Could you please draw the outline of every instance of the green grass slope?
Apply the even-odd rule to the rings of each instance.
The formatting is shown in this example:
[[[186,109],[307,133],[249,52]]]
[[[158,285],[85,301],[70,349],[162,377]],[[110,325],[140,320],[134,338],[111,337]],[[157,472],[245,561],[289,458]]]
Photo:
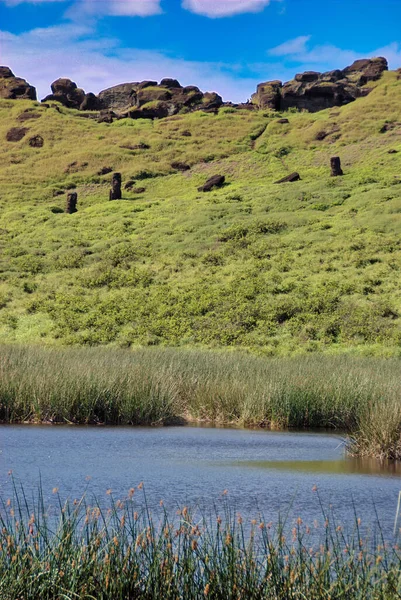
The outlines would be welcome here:
[[[347,349],[374,354],[399,354],[401,349],[401,236],[401,83],[392,72],[386,73],[370,95],[344,107],[313,113],[288,113],[289,124],[278,124],[276,113],[221,110],[217,116],[200,112],[154,121],[121,120],[105,125],[82,117],[82,113],[62,108],[60,113],[28,101],[0,101],[0,341],[80,344],[225,346],[244,347],[266,354],[289,354],[316,350],[334,352]],[[111,175],[97,175],[104,165],[122,173],[124,183],[133,178],[144,193],[125,191],[123,200],[108,202]],[[209,193],[199,193],[197,187],[213,174],[225,174],[228,185]],[[79,212],[73,215],[62,214],[66,196],[53,194],[71,189],[79,193]],[[329,158],[339,154],[345,174],[342,178],[330,178]],[[17,126],[30,128],[20,142],[6,142],[6,131]],[[296,169],[303,180],[276,186],[275,181]],[[170,167],[174,161],[188,162],[192,170],[180,174]],[[43,148],[32,148],[27,140],[38,133],[45,139]],[[26,108],[34,108],[40,118],[18,121]],[[126,149],[141,143],[150,149]]]

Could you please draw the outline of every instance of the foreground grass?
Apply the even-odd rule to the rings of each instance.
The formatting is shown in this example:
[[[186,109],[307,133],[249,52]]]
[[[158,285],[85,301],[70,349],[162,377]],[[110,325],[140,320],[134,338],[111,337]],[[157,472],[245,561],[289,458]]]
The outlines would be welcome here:
[[[125,350],[100,348],[86,349],[75,348],[51,349],[33,347],[1,346],[0,351],[0,420],[7,423],[34,422],[143,425],[201,421],[223,424],[272,428],[338,428],[350,433],[349,449],[354,454],[401,460],[401,393],[400,360],[386,359],[310,355],[306,357],[282,359],[266,359],[243,353],[157,349]]]
[[[85,497],[63,504],[55,489],[58,508],[55,512],[45,508],[41,490],[33,508],[29,506],[23,490],[4,503],[0,513],[0,599],[49,600],[95,599],[100,600],[194,600],[208,598],[219,600],[287,600],[292,599],[325,600],[390,600],[401,597],[401,555],[398,546],[385,543],[377,526],[373,534],[361,529],[361,520],[355,517],[355,525],[346,531],[322,508],[322,520],[309,527],[300,518],[292,525],[284,522],[268,523],[260,513],[252,521],[243,519],[225,502],[214,514],[200,515],[185,507],[172,517],[162,507],[155,518],[146,503],[136,501],[137,490],[131,489],[125,499],[116,501],[110,493],[110,507],[103,508],[97,503],[89,504]]]
[[[0,101],[0,336],[1,342],[134,346],[139,345],[228,347],[245,347],[266,355],[289,355],[311,351],[343,351],[347,348],[370,355],[401,355],[401,295],[399,283],[401,264],[401,177],[400,113],[401,81],[390,71],[378,82],[370,95],[346,106],[317,113],[288,113],[289,124],[279,124],[277,113],[221,110],[217,116],[200,112],[153,121],[123,119],[112,124],[100,124],[64,107],[60,112],[26,101]],[[124,183],[134,179],[135,187],[125,191],[122,202],[107,202],[111,175],[98,175],[105,166],[122,173]],[[227,185],[206,195],[196,190],[210,176],[219,173],[226,176]],[[68,190],[75,189],[79,197],[78,214],[62,214]],[[30,130],[20,142],[6,142],[6,132],[22,123]],[[330,178],[329,157],[341,156],[345,177]],[[294,170],[303,178],[296,183],[277,185],[273,183]],[[35,134],[44,137],[44,148],[32,148],[27,141]],[[179,160],[192,168],[181,174],[170,165]],[[32,110],[38,118],[21,122],[25,109]],[[144,143],[145,149],[126,149]]]

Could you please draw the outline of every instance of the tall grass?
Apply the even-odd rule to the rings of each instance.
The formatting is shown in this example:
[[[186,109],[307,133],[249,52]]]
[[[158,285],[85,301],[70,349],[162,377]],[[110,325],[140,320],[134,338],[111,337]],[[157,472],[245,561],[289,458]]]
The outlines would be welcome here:
[[[242,353],[156,349],[127,350],[102,348],[84,349],[77,348],[49,349],[35,347],[1,346],[0,351],[0,420],[7,423],[30,422],[143,425],[201,421],[225,424],[273,428],[339,428],[351,433],[350,450],[355,454],[401,459],[401,384],[399,360],[340,356],[333,357],[313,355],[306,357],[282,359],[265,359]]]
[[[49,516],[40,490],[33,509],[29,505],[22,489],[13,500],[4,501],[0,514],[0,599],[5,600],[20,598],[27,600],[81,599],[112,600],[194,600],[208,598],[218,600],[354,599],[366,600],[399,598],[401,593],[401,557],[398,546],[386,544],[379,533],[369,534],[361,530],[361,522],[356,517],[353,529],[346,533],[322,508],[322,523],[308,526],[299,517],[292,527],[284,521],[268,524],[260,513],[250,522],[234,512],[228,503],[223,503],[214,514],[200,515],[185,507],[172,517],[162,508],[158,516],[153,516],[147,504],[136,502],[136,491],[132,488],[124,500],[116,500],[110,494],[110,505],[104,509],[97,502],[91,506],[83,496],[79,501],[63,503],[54,489],[59,504],[55,515]]]

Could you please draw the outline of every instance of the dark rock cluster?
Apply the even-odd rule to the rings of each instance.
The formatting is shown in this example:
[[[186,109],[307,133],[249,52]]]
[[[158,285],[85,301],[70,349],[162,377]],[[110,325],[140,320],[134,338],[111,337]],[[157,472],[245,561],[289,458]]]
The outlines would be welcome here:
[[[147,81],[121,84],[100,92],[98,97],[104,110],[112,111],[118,114],[134,118],[161,118],[174,115],[183,110],[191,111],[198,109],[213,111],[218,109],[223,103],[222,98],[215,92],[202,93],[196,86],[181,86],[177,80],[167,78],[162,80],[159,84],[155,81]]]
[[[37,100],[36,89],[23,79],[15,76],[9,68],[5,66],[0,66],[0,99],[18,99]]]
[[[124,117],[153,119],[174,115],[183,110],[189,111],[201,108],[210,111],[217,110],[223,103],[222,98],[216,93],[204,93],[194,86],[182,87],[176,79],[163,79],[159,84],[155,81],[147,81],[121,84],[102,91],[98,96],[78,88],[75,82],[65,78],[60,78],[51,84],[52,94],[44,98],[41,102],[57,101],[69,108],[73,108],[83,111],[100,111],[99,122],[110,123],[116,118]]]
[[[115,118],[142,118],[155,119],[198,110],[216,113],[221,106],[250,110],[267,109],[284,111],[292,108],[314,112],[333,107],[346,105],[358,98],[366,95],[371,91],[370,82],[378,80],[389,67],[386,58],[379,58],[357,60],[351,65],[342,70],[338,69],[323,73],[308,71],[296,75],[294,79],[286,83],[276,80],[259,84],[249,103],[241,104],[223,103],[221,96],[214,92],[203,92],[196,86],[182,86],[176,79],[166,78],[159,83],[151,80],[120,84],[104,90],[98,94],[87,93],[68,78],[59,78],[51,84],[52,93],[41,102],[57,101],[68,108],[73,108],[82,111],[96,111],[98,115],[88,113],[81,115],[97,118],[99,123],[112,123]],[[24,80],[16,77],[8,67],[0,67],[0,98],[13,99],[36,99],[36,90]],[[287,119],[280,119],[279,123],[286,124]],[[21,120],[31,118],[28,113]],[[401,77],[401,70],[397,70],[398,76]],[[181,134],[190,136],[190,131]]]
[[[252,103],[258,107],[276,110],[286,110],[293,108],[314,112],[336,106],[342,106],[351,102],[359,97],[367,95],[370,91],[370,87],[365,87],[368,83],[380,79],[384,71],[388,70],[388,64],[386,58],[378,58],[357,60],[350,66],[342,70],[335,70],[323,73],[309,71],[296,75],[295,79],[286,83],[276,80],[259,84],[256,92],[252,97]]]
[[[60,78],[53,82],[51,85],[52,94],[45,97],[41,102],[57,101],[59,102],[68,108],[73,108],[81,110],[99,110],[101,107],[99,100],[93,93],[85,93],[85,91],[77,87],[77,84],[69,79],[65,78]]]

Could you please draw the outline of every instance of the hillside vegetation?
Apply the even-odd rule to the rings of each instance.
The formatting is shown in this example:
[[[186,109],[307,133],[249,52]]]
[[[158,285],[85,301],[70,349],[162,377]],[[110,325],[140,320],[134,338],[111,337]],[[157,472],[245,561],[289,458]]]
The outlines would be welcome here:
[[[217,115],[199,112],[152,121],[124,119],[102,125],[74,110],[47,108],[31,101],[0,100],[0,342],[138,345],[238,346],[269,355],[321,350],[332,352],[354,349],[367,354],[398,355],[401,348],[401,238],[401,82],[395,73],[386,72],[370,94],[344,107],[314,113],[287,113],[288,124],[279,123],[276,112],[221,109]],[[122,173],[123,182],[136,181],[120,201],[107,201],[112,173],[98,175],[103,166]],[[214,174],[226,175],[226,186],[207,194],[196,189]],[[63,214],[67,190],[78,191],[78,214]],[[345,177],[330,177],[330,156],[340,155]],[[27,127],[27,135],[16,143],[5,140],[12,127]],[[299,171],[302,181],[278,185],[273,183],[293,171]],[[43,148],[31,147],[28,140],[37,134],[44,138]],[[170,165],[182,161],[192,168],[179,173]],[[24,120],[28,108],[40,117]]]

